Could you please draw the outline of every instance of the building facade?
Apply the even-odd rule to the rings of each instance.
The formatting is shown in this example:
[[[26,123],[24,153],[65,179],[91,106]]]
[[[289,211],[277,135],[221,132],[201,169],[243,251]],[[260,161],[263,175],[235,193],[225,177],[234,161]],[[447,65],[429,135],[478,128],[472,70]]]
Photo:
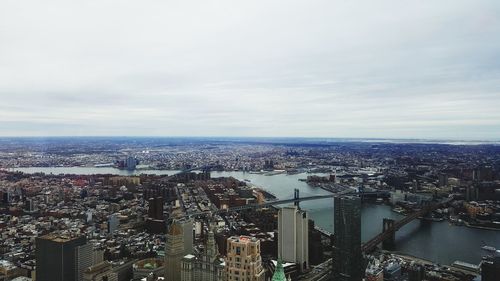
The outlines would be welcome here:
[[[50,234],[36,238],[36,281],[75,281],[82,280],[83,271],[92,264],[92,247],[87,246],[86,239],[84,236],[75,236],[59,234]]]
[[[189,242],[185,241],[185,234],[186,228],[185,223],[175,220],[170,226],[166,237],[165,256],[165,272],[164,276],[166,280],[173,281],[181,281],[181,263],[183,258],[187,253],[191,249],[186,249],[185,244],[189,244]],[[186,235],[189,240],[189,234]],[[192,248],[192,240],[190,244]]]
[[[244,236],[233,236],[227,239],[227,256],[225,260],[224,276],[226,281],[265,281],[265,272],[262,264],[262,260],[260,254],[260,241],[254,237]]]
[[[182,227],[183,234],[184,254],[185,255],[190,254],[193,252],[194,232],[194,227],[193,220],[189,219],[184,219],[179,221]]]
[[[309,249],[308,245],[309,227],[308,217],[307,213],[297,208],[297,206],[282,207],[278,213],[278,258],[285,262],[289,262],[296,263],[300,271],[306,270],[309,266]]]
[[[158,277],[163,275],[165,270],[164,264],[164,260],[156,258],[148,258],[135,262],[133,265],[133,280],[140,280],[149,276]]]
[[[361,198],[345,196],[347,197],[334,197],[334,229],[333,266],[333,280],[340,281],[361,281],[364,275],[364,263],[361,250]]]
[[[206,246],[203,252],[198,255],[189,254],[183,257],[181,264],[181,281],[221,281],[224,267],[222,262],[219,258],[219,254],[215,240],[214,234],[211,230],[208,235]]]
[[[118,273],[114,272],[111,264],[107,262],[102,262],[88,268],[83,272],[83,276],[82,280],[85,281],[100,281],[104,280],[111,281],[118,281]]]
[[[117,214],[111,214],[108,219],[107,225],[109,234],[113,234],[116,230],[118,230],[120,223],[119,219]]]

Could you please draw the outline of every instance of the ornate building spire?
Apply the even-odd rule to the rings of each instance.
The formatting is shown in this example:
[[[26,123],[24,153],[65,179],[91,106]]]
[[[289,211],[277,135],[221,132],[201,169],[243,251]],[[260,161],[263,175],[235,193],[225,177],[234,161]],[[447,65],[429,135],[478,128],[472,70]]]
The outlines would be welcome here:
[[[215,241],[213,229],[210,226],[208,236],[206,247],[206,252],[209,257],[215,257],[219,254],[218,251],[217,245]]]
[[[278,259],[276,268],[274,273],[272,277],[272,281],[287,281],[287,279],[285,275],[284,270],[281,259]]]

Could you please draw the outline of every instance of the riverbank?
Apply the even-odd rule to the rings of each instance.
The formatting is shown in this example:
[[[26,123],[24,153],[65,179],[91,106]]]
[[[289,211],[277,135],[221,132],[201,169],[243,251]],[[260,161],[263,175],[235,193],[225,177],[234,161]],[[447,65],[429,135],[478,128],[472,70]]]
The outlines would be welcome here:
[[[480,229],[484,230],[493,231],[500,231],[500,226],[497,228],[482,226],[478,225],[474,225],[467,222],[464,222],[463,225],[470,228]]]
[[[442,265],[429,260],[414,256],[397,252],[386,251],[382,251],[383,253],[392,255],[399,258],[409,262],[414,262],[427,266],[436,266],[442,270],[446,272],[450,270],[451,267],[454,271],[455,271],[463,273],[463,274],[476,276],[480,273],[479,272],[471,270],[469,270],[459,267],[452,265],[454,264],[446,265]]]

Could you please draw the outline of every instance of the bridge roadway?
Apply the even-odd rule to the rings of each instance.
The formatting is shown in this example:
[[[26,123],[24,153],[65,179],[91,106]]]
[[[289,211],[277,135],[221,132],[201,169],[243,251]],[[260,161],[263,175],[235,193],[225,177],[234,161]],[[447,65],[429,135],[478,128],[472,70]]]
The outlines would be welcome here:
[[[256,203],[233,207],[225,209],[220,209],[215,212],[210,211],[206,211],[187,214],[186,217],[192,217],[209,213],[214,214],[218,214],[232,212],[237,212],[242,210],[262,208],[271,206],[276,205],[288,204],[298,202],[314,200],[322,199],[331,198],[338,196],[351,195],[360,195],[362,193],[354,192],[350,189],[339,192],[326,195],[319,195],[304,197],[295,198],[280,200],[269,201],[262,203]],[[384,194],[387,192],[376,191],[374,192],[364,192],[363,195],[375,195]]]
[[[179,172],[169,175],[163,178],[163,180],[168,180],[174,178],[175,176],[183,174],[194,171],[200,171],[209,170],[217,165],[205,165],[207,166],[197,167],[196,167],[179,171]]]
[[[453,200],[453,197],[449,197],[439,202],[425,207],[420,210],[415,212],[396,222],[390,226],[384,231],[362,245],[362,252],[368,252],[373,251],[377,246],[379,244],[388,239],[393,239],[396,231],[397,231],[401,228],[415,219],[424,216],[428,213],[433,211],[446,204]]]

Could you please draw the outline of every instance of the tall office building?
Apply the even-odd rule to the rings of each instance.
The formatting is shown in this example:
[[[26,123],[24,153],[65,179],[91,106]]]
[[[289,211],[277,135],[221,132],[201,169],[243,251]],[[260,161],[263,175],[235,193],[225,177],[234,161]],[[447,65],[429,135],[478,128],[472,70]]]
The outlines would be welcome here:
[[[169,229],[166,237],[165,256],[165,279],[171,281],[181,281],[181,264],[182,258],[186,255],[185,250],[184,244],[183,225],[178,221],[173,221]]]
[[[183,237],[184,251],[184,255],[190,254],[193,252],[194,232],[193,220],[189,219],[184,219],[179,221],[182,227]]]
[[[148,211],[148,217],[146,221],[146,227],[149,232],[158,234],[165,233],[166,227],[166,223],[164,219],[164,215],[163,211],[164,203],[163,197],[159,196],[155,197],[152,197],[148,199],[149,206]]]
[[[86,238],[83,236],[72,236],[68,234],[50,234],[36,238],[36,281],[76,281],[80,280],[84,269],[92,264],[92,247],[86,243]]]
[[[148,201],[149,205],[148,212],[148,217],[154,219],[158,220],[162,220],[164,219],[163,208],[163,197],[156,197],[152,198],[149,198]]]
[[[76,247],[76,259],[77,275],[77,279],[78,281],[82,281],[83,279],[83,274],[86,269],[94,264],[94,255],[93,246],[90,244],[86,243],[86,244],[79,246]]]
[[[333,280],[340,281],[361,281],[364,274],[364,263],[361,250],[361,200],[357,197],[334,197],[334,236],[333,259]]]
[[[308,216],[306,212],[298,209],[296,205],[288,207],[281,208],[278,213],[278,258],[285,262],[296,263],[301,272],[309,267],[309,256],[308,241],[309,229]]]
[[[249,281],[265,281],[265,274],[260,253],[260,241],[254,237],[242,236],[233,236],[227,239],[227,248],[228,252],[225,260],[226,266],[224,270],[225,272],[225,280],[230,281],[244,280]]]
[[[184,256],[181,265],[182,270],[181,273],[181,281],[218,281],[222,280],[222,275],[224,266],[219,256],[219,252],[215,240],[213,231],[209,231],[206,246],[203,252],[195,255],[189,254]]]

